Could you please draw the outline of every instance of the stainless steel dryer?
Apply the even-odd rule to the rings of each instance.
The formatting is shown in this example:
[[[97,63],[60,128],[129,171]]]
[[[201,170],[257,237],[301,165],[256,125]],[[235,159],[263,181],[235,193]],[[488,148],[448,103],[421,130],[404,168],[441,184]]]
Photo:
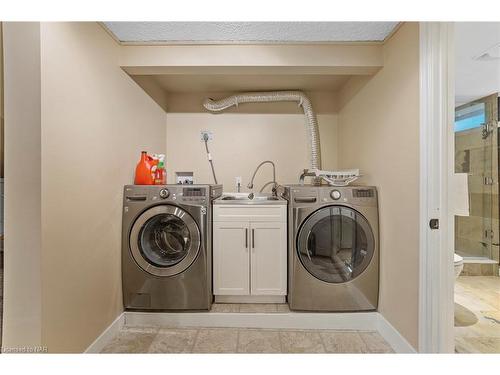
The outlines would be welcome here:
[[[122,245],[122,280],[124,305],[126,309],[154,310],[189,309],[210,309],[212,300],[212,265],[211,230],[212,220],[211,201],[222,194],[222,186],[206,185],[154,185],[150,186],[130,185],[124,187]]]
[[[375,187],[350,186],[346,187],[292,185],[285,188],[285,196],[289,201],[289,286],[288,302],[292,310],[327,311],[355,311],[376,310],[378,302],[379,268],[379,248],[377,191]]]

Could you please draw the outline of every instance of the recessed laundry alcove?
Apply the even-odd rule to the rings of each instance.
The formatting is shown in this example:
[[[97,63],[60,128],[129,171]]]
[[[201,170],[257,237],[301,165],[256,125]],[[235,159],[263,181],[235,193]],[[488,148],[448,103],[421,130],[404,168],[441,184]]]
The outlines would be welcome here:
[[[320,134],[322,166],[326,170],[359,168],[363,176],[358,183],[376,186],[379,194],[380,222],[381,273],[379,310],[410,343],[416,347],[418,340],[418,268],[418,221],[419,170],[419,80],[418,25],[409,23],[401,26],[394,35],[382,43],[259,45],[123,45],[120,50],[120,66],[167,114],[166,146],[168,179],[173,182],[175,171],[193,171],[198,181],[211,182],[211,172],[200,137],[200,129],[213,131],[210,149],[218,176],[226,191],[235,191],[235,177],[242,176],[244,188],[258,162],[269,159],[274,160],[277,167],[277,178],[280,183],[297,183],[300,171],[309,165],[308,143],[303,113],[296,103],[269,103],[243,104],[218,114],[208,113],[201,104],[206,97],[220,99],[242,91],[301,90],[308,95],[317,114]],[[263,168],[254,184],[259,187],[271,179],[271,170]]]
[[[382,44],[362,44],[357,45],[248,45],[178,46],[123,46],[120,63],[123,70],[159,105],[167,112],[167,150],[168,178],[172,181],[175,177],[175,171],[194,171],[196,181],[211,182],[211,175],[199,134],[200,130],[211,130],[214,136],[210,146],[219,179],[226,191],[235,191],[235,177],[242,177],[245,187],[255,166],[264,159],[274,160],[277,165],[277,177],[281,183],[297,183],[301,170],[309,166],[308,136],[305,130],[303,110],[295,102],[259,103],[242,104],[216,115],[207,112],[202,105],[204,98],[220,99],[236,93],[254,91],[300,90],[308,95],[318,116],[324,170],[339,168],[338,151],[338,113],[343,104],[383,67]],[[257,176],[256,186],[260,186],[268,180],[271,172],[265,170]]]

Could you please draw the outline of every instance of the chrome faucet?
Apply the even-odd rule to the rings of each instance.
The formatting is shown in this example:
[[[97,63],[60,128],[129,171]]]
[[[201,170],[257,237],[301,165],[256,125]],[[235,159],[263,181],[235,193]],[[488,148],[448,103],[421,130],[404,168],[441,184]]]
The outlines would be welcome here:
[[[255,170],[249,183],[247,186],[248,188],[253,190],[254,185],[253,184],[254,179],[260,167],[267,163],[272,165],[273,171],[273,180],[269,182],[266,183],[260,190],[261,193],[268,185],[273,184],[272,192],[273,196],[277,196],[277,192],[276,173],[275,163],[269,160],[267,160],[260,163]],[[249,199],[253,199],[254,197],[254,193],[252,192],[248,195]]]

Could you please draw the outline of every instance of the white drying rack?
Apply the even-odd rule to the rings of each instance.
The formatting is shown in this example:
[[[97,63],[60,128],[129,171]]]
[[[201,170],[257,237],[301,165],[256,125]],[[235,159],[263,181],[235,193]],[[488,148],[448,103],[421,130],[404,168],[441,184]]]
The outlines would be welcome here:
[[[327,171],[316,169],[304,169],[303,173],[300,177],[300,183],[304,185],[304,178],[305,176],[320,178],[327,182],[329,185],[336,186],[346,186],[358,179],[360,176],[359,169],[355,169],[338,171]]]

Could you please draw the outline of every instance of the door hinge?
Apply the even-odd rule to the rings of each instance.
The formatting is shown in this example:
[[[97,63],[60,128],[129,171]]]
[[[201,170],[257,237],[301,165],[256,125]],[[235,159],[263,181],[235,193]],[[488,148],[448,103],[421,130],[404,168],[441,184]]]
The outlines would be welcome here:
[[[439,219],[434,218],[429,221],[429,225],[430,229],[434,230],[439,229]]]
[[[484,185],[493,185],[494,183],[494,181],[492,177],[485,176],[484,175],[483,180]]]
[[[494,237],[494,232],[495,231],[491,230],[488,229],[484,231],[484,238],[491,239],[495,238]]]

